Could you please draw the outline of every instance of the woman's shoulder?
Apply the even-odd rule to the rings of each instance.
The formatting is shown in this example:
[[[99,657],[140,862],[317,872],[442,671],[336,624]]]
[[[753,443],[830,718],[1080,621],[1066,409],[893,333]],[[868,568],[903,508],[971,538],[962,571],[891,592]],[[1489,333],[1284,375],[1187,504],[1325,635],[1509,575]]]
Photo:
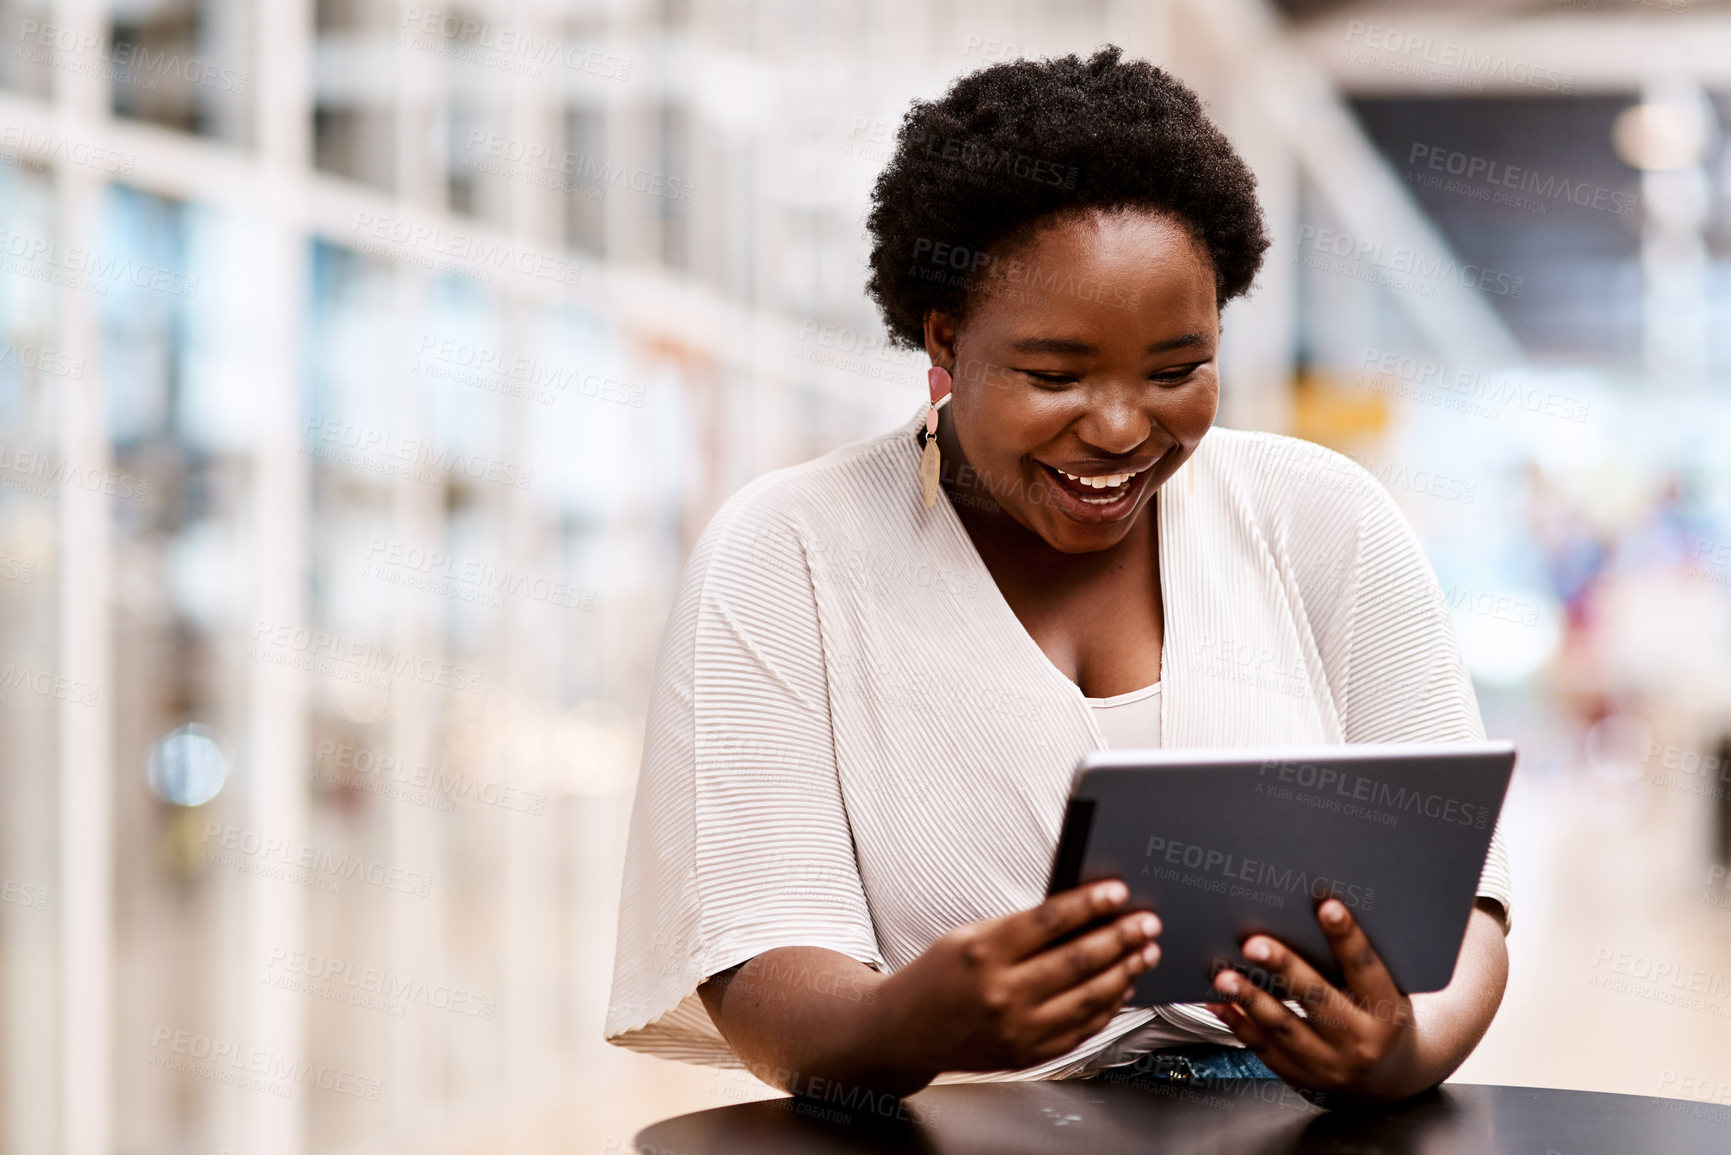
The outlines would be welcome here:
[[[1215,427],[1198,449],[1198,494],[1213,494],[1206,516],[1238,523],[1248,539],[1261,544],[1307,604],[1320,606],[1338,603],[1365,584],[1392,581],[1403,590],[1409,580],[1422,583],[1430,572],[1415,532],[1389,491],[1369,470],[1342,453],[1296,437]]]
[[[1205,482],[1199,478],[1197,492],[1215,494],[1204,516],[1236,521],[1245,535],[1274,560],[1278,573],[1307,608],[1313,629],[1324,632],[1353,604],[1375,603],[1413,628],[1418,617],[1436,616],[1436,580],[1418,535],[1388,489],[1369,470],[1346,455],[1302,439],[1275,434],[1215,428],[1203,440],[1210,453],[1197,455]]]
[[[901,505],[888,490],[899,487],[905,490],[904,496],[918,503],[918,486],[913,464],[917,459],[910,440],[916,424],[911,420],[895,428],[849,442],[804,462],[768,470],[740,486],[716,508],[699,539],[699,549],[726,541],[756,544],[759,548],[774,542],[792,545],[842,525],[884,522]]]
[[[1395,508],[1390,494],[1371,472],[1347,455],[1301,438],[1266,432],[1216,427],[1205,436],[1195,456],[1200,466],[1240,499],[1251,514],[1300,521],[1318,526],[1339,525],[1346,529],[1368,514],[1385,514]]]

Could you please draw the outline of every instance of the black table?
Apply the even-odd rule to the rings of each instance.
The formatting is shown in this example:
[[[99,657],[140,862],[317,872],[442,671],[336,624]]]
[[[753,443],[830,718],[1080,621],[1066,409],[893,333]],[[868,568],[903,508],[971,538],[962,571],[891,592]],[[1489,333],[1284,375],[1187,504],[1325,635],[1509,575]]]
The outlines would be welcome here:
[[[1278,1081],[1220,1080],[1196,1087],[1069,1081],[945,1085],[928,1089],[902,1102],[849,1100],[845,1095],[741,1103],[669,1119],[643,1130],[634,1141],[640,1155],[861,1155],[878,1152],[947,1155],[1111,1155],[1116,1152],[1167,1152],[1272,1155],[1276,1153],[1401,1153],[1405,1155],[1731,1155],[1731,1108],[1682,1100],[1546,1089],[1464,1084],[1447,1085],[1401,1105],[1369,1111],[1321,1111]]]

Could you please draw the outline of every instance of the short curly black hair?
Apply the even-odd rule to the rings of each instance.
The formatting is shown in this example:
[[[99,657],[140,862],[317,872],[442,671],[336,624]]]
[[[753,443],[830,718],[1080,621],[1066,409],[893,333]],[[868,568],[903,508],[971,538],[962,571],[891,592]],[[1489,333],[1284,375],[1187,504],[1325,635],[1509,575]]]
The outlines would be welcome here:
[[[1085,61],[1076,55],[999,63],[959,78],[938,101],[914,101],[898,131],[896,152],[877,180],[867,223],[873,239],[868,293],[880,306],[893,344],[921,348],[928,309],[964,317],[975,278],[947,275],[956,268],[975,271],[999,248],[1027,236],[1041,220],[1070,209],[1144,207],[1172,213],[1203,244],[1213,261],[1219,305],[1247,292],[1270,244],[1255,194],[1256,178],[1223,134],[1207,119],[1195,94],[1175,77],[1143,60],[1122,61],[1120,47],[1107,45]]]

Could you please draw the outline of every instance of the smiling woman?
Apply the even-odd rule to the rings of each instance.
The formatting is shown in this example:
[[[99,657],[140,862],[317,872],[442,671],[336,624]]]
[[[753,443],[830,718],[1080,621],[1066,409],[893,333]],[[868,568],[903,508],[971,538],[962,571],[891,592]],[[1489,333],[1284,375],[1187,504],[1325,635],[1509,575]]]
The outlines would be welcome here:
[[[1347,986],[1330,987],[1279,942],[1253,935],[1244,956],[1305,993],[1306,1016],[1222,972],[1218,1004],[1126,1008],[1133,979],[1160,960],[1156,915],[1125,910],[1122,884],[1097,884],[1042,900],[1072,772],[1081,755],[1108,744],[1187,747],[1478,740],[1483,724],[1432,573],[1388,493],[1354,463],[1304,441],[1216,428],[1220,305],[1248,289],[1266,247],[1251,174],[1182,84],[1109,48],[1090,58],[1008,62],[960,79],[940,101],[913,105],[875,192],[872,292],[895,339],[931,359],[932,403],[896,429],[752,481],[722,504],[688,561],[657,664],[626,864],[608,1039],[656,1055],[740,1068],[796,1094],[814,1085],[906,1094],[934,1081],[1087,1077],[1160,1051],[1190,1074],[1281,1077],[1305,1090],[1373,1101],[1407,1096],[1446,1078],[1483,1035],[1503,991],[1510,898],[1499,835],[1451,987],[1433,995],[1401,996],[1343,905],[1323,902],[1317,920],[1341,959]],[[1319,489],[1303,479],[1346,472],[1356,484]],[[943,590],[896,574],[958,574]],[[883,559],[868,574],[835,559]]]

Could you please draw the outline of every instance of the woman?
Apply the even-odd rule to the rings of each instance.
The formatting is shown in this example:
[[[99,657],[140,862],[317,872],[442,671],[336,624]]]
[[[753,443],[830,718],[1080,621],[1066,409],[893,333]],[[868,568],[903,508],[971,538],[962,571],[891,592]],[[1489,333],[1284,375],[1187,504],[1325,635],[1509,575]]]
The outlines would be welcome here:
[[[752,481],[725,502],[694,547],[659,655],[628,849],[608,1039],[660,1056],[749,1069],[774,1086],[823,1097],[911,1093],[934,1080],[1089,1077],[1130,1063],[1163,1076],[1277,1076],[1310,1093],[1362,1101],[1399,1100],[1445,1079],[1485,1032],[1504,989],[1509,889],[1497,837],[1452,985],[1436,994],[1402,997],[1338,900],[1317,910],[1347,978],[1337,990],[1266,935],[1245,942],[1246,963],[1280,975],[1307,1015],[1224,971],[1210,1005],[1126,1008],[1133,978],[1159,961],[1157,916],[1123,910],[1124,886],[1107,881],[1042,900],[1072,771],[1080,755],[1107,744],[1181,747],[1481,739],[1483,727],[1434,576],[1389,495],[1355,464],[1320,447],[1278,436],[1215,429],[1220,305],[1247,291],[1267,246],[1251,174],[1184,86],[1111,48],[1089,58],[1007,62],[960,79],[940,101],[913,105],[874,193],[871,291],[894,338],[930,355],[932,400],[898,429]]]

